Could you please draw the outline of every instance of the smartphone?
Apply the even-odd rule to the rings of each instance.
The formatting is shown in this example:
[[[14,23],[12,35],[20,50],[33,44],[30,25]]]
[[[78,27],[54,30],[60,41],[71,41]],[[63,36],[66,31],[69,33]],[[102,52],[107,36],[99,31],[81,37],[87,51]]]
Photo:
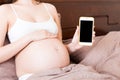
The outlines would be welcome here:
[[[93,42],[92,38],[94,27],[94,18],[92,17],[80,17],[79,20],[80,33],[79,36],[79,44],[89,46],[91,46]]]

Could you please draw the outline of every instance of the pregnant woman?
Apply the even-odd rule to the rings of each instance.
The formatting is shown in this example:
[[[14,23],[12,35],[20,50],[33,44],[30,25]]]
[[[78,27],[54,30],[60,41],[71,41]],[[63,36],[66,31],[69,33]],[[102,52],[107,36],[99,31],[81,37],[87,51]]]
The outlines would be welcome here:
[[[1,63],[15,56],[16,71],[17,75],[20,80],[25,80],[24,77],[26,78],[30,76],[31,74],[54,68],[60,68],[69,65],[70,61],[68,52],[67,48],[68,48],[70,52],[70,48],[68,47],[66,48],[64,44],[62,42],[62,33],[61,29],[57,12],[55,7],[51,4],[47,3],[43,3],[39,1],[35,0],[13,0],[12,3],[8,4],[3,4],[5,5],[0,6],[0,49],[0,63]],[[9,40],[10,42],[10,44],[3,46],[6,35],[8,35]]]

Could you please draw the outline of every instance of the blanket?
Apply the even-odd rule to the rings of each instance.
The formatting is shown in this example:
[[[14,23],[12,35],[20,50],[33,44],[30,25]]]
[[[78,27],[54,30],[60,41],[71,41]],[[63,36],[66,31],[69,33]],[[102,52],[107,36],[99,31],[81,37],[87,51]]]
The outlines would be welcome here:
[[[108,74],[100,74],[93,69],[93,68],[89,66],[85,66],[81,64],[72,64],[68,66],[63,68],[59,68],[53,69],[39,73],[34,74],[30,77],[26,80],[117,80],[115,77]]]
[[[88,65],[94,67],[97,72],[102,73],[107,73],[115,76],[120,79],[120,34],[119,30],[118,32],[114,31],[116,32],[111,32],[107,34],[104,38],[101,39],[101,41],[99,41],[97,45],[93,48],[92,49],[92,50],[88,52],[88,55],[83,59],[85,60],[82,60],[81,64]]]
[[[63,68],[61,68],[53,69],[38,73],[36,73],[29,77],[27,80],[120,80],[120,32],[111,32],[109,33],[103,38],[98,42],[96,46],[90,50],[89,51],[83,60],[78,64],[72,64]]]

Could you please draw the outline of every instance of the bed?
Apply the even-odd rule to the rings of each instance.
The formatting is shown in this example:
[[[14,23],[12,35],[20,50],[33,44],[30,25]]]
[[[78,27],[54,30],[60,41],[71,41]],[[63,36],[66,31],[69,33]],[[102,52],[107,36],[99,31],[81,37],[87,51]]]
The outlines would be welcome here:
[[[119,10],[120,5],[120,1],[118,0],[42,0],[40,1],[47,2],[51,3],[55,5],[58,11],[59,14],[60,12],[61,20],[61,24],[63,32],[63,39],[65,43],[69,43],[71,39],[72,38],[75,31],[76,27],[78,24],[78,20],[80,16],[91,16],[95,18],[95,26],[96,36],[98,36],[97,41],[99,41],[103,36],[112,31],[119,31],[120,29],[120,8]],[[0,80],[17,80],[17,78],[15,74],[14,58],[12,58],[4,63],[0,64]],[[6,45],[7,43],[7,37],[5,43]],[[1,3],[2,5],[2,0]],[[119,73],[118,75],[120,75]]]

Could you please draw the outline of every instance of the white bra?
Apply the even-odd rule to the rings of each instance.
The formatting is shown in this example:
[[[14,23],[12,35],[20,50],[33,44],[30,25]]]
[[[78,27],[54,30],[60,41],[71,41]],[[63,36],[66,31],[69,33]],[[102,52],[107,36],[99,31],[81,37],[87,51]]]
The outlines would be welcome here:
[[[12,28],[8,31],[8,37],[11,43],[12,42],[13,42],[19,39],[25,35],[36,30],[40,30],[43,29],[55,34],[59,33],[58,32],[58,30],[57,25],[52,17],[48,11],[47,7],[44,3],[44,5],[47,11],[49,16],[50,16],[49,20],[44,22],[32,22],[23,20],[19,18],[13,6],[14,5],[10,5],[17,18],[15,23]]]

